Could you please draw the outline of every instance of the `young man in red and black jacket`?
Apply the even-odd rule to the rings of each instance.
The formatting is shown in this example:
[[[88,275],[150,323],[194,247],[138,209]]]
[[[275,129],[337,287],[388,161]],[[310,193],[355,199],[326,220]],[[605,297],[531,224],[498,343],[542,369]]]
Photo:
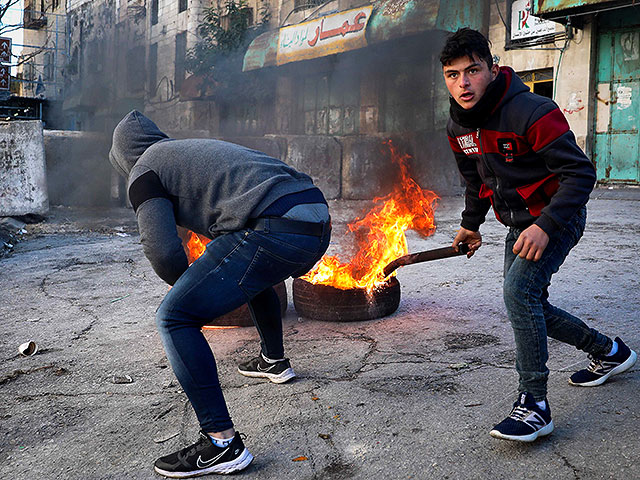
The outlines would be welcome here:
[[[588,353],[591,360],[589,367],[573,374],[568,383],[579,386],[594,386],[602,384],[611,376],[630,369],[638,356],[618,338],[614,340],[589,327],[578,318],[550,304],[547,299],[550,280],[583,234],[586,218],[586,204],[596,179],[593,165],[578,146],[566,120],[556,104],[550,99],[531,93],[511,68],[494,65],[487,38],[476,31],[464,27],[448,38],[440,56],[446,85],[450,94],[450,119],[447,129],[450,143],[460,171],[466,182],[465,203],[461,225],[452,246],[467,243],[470,247],[469,257],[481,246],[482,240],[479,230],[491,205],[500,222],[510,228],[505,242],[504,301],[515,334],[516,368],[519,374],[518,398],[509,416],[490,431],[493,437],[528,442],[552,432],[553,424],[547,399],[547,336],[560,340]]]

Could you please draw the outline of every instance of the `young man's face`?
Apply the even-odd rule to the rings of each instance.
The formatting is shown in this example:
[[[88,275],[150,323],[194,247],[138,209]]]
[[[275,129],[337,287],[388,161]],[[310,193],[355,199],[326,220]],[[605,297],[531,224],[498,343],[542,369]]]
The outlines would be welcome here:
[[[471,58],[465,56],[455,59],[447,65],[443,66],[443,72],[446,85],[450,94],[461,107],[465,109],[470,109],[481,99],[485,92],[489,83],[495,79],[499,72],[499,67],[494,63],[490,69],[485,61],[475,55]]]

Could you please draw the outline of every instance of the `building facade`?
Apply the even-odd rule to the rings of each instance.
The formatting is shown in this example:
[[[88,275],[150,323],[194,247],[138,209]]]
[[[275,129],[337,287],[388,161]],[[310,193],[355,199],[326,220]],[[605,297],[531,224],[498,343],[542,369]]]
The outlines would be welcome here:
[[[599,183],[636,184],[640,183],[638,119],[640,115],[640,8],[633,1],[587,0],[517,0],[492,3],[490,19],[489,37],[500,63],[512,66],[534,91],[554,99],[567,118],[579,144],[595,164]]]
[[[110,132],[119,119],[133,108],[143,111],[171,135],[225,138],[267,152],[311,174],[329,198],[368,199],[388,192],[392,168],[383,142],[391,138],[401,150],[412,155],[413,170],[420,184],[441,194],[458,194],[462,188],[446,139],[445,128],[448,115],[448,98],[437,56],[447,34],[465,25],[487,33],[499,64],[512,66],[534,92],[553,98],[567,117],[581,147],[594,159],[601,182],[638,183],[638,53],[639,9],[630,1],[578,1],[508,0],[494,1],[378,0],[364,5],[354,0],[334,0],[322,3],[315,0],[250,0],[242,5],[254,26],[267,19],[266,29],[241,52],[243,90],[229,90],[220,77],[195,74],[187,69],[187,58],[200,39],[198,29],[210,7],[224,7],[223,1],[195,0],[67,0],[67,5],[55,7],[65,11],[65,63],[62,69],[61,119],[57,128]]]

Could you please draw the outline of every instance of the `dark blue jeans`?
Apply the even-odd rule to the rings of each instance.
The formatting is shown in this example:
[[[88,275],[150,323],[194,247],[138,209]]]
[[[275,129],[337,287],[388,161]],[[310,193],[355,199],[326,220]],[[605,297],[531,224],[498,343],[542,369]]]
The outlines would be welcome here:
[[[326,223],[320,236],[261,232],[247,229],[219,236],[208,244],[205,253],[188,268],[165,297],[156,314],[156,321],[166,353],[175,374],[193,407],[202,429],[208,432],[223,431],[233,426],[220,386],[214,356],[200,328],[213,319],[227,313],[248,302],[253,319],[260,335],[262,352],[271,359],[284,357],[280,303],[272,286],[290,277],[305,274],[321,257],[329,246],[330,224]]]
[[[574,216],[565,228],[553,234],[539,262],[528,261],[515,255],[512,249],[522,230],[511,228],[505,240],[504,299],[509,319],[514,330],[516,349],[516,369],[519,375],[519,392],[527,391],[531,393],[537,402],[545,399],[547,392],[547,381],[549,373],[546,364],[548,359],[547,336],[572,345],[579,349],[592,354],[601,354],[609,351],[612,345],[612,340],[586,325],[582,320],[548,303],[548,289],[553,274],[557,272],[570,251],[578,242],[584,231],[586,220],[586,207],[582,207]]]

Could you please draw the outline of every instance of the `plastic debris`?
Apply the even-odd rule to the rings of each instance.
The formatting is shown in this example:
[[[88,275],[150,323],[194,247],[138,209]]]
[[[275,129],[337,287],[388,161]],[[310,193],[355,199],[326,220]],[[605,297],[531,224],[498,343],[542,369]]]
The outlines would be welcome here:
[[[26,356],[31,356],[36,354],[38,350],[38,347],[36,343],[32,341],[31,341],[21,344],[18,348],[18,350],[21,355]]]

